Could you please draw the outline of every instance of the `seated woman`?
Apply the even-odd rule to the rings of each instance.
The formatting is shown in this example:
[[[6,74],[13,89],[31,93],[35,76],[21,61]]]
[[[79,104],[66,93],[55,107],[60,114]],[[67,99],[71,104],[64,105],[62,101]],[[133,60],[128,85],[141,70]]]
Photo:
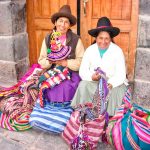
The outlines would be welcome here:
[[[63,102],[72,100],[73,97],[77,87],[80,80],[79,76],[77,72],[79,69],[82,57],[84,52],[84,48],[81,40],[78,35],[77,35],[71,31],[70,27],[71,27],[76,24],[76,19],[71,13],[70,6],[66,5],[62,6],[58,12],[52,15],[51,20],[52,22],[55,26],[53,31],[51,32],[60,32],[61,36],[59,36],[57,43],[61,42],[62,44],[70,47],[71,48],[71,52],[68,56],[67,58],[60,60],[62,59],[56,59],[61,57],[63,58],[60,53],[56,54],[57,50],[58,49],[54,50],[56,55],[59,55],[54,58],[49,60],[47,58],[50,49],[51,51],[50,54],[54,51],[52,50],[54,47],[50,37],[53,34],[48,35],[43,41],[41,49],[40,58],[39,56],[38,62],[44,69],[48,69],[53,66],[56,65],[60,65],[64,67],[68,67],[72,73],[71,78],[71,80],[67,80],[63,82],[59,85],[52,89],[47,89],[45,93],[45,97],[48,101],[55,102]],[[49,56],[52,57],[52,56],[53,55]]]
[[[96,28],[88,31],[88,32],[91,36],[96,38],[96,43],[93,44],[87,48],[83,57],[79,72],[79,74],[83,81],[81,81],[76,92],[72,102],[70,106],[76,106],[76,105],[92,101],[97,85],[98,82],[101,77],[100,76],[95,70],[95,69],[99,67],[106,73],[107,79],[108,87],[110,91],[110,95],[107,108],[107,112],[109,113],[109,116],[113,116],[115,112],[115,108],[120,105],[121,105],[122,101],[122,99],[126,90],[126,84],[125,86],[126,76],[126,72],[125,61],[123,53],[120,47],[119,47],[113,42],[113,38],[119,34],[120,30],[119,28],[115,27],[112,26],[110,21],[107,17],[103,17],[98,20]]]
[[[36,105],[31,115],[30,120],[31,125],[44,129],[55,132],[60,132],[64,129],[58,130],[53,129],[59,127],[56,124],[61,120],[63,112],[61,112],[61,108],[64,110],[61,106],[66,105],[64,104],[69,104],[73,97],[80,81],[81,80],[78,73],[80,65],[84,52],[84,48],[81,40],[78,35],[77,35],[71,31],[70,27],[76,24],[76,18],[71,13],[70,6],[65,5],[60,8],[59,12],[52,15],[51,20],[54,25],[53,31],[48,35],[44,39],[42,44],[40,56],[38,62],[43,69],[47,70],[47,72],[41,79],[40,77],[39,87],[44,89],[40,94],[40,99],[43,99],[47,105],[44,106],[44,109]],[[43,81],[47,76],[54,75],[54,78],[49,78],[44,86]],[[56,77],[57,71],[63,73],[58,77]],[[58,109],[53,109],[55,106],[60,108]],[[54,106],[53,108],[50,108],[50,104]],[[70,116],[65,115],[68,120]],[[63,119],[62,126],[65,126]],[[60,82],[60,78],[62,78],[63,82]],[[41,106],[43,106],[42,101],[40,101]],[[62,75],[66,75],[63,79]],[[58,121],[54,121],[54,117]],[[68,70],[63,70],[67,68]],[[48,117],[45,115],[48,114]],[[59,109],[60,111],[58,115]],[[52,125],[54,122],[54,126]],[[68,73],[69,70],[69,74]]]

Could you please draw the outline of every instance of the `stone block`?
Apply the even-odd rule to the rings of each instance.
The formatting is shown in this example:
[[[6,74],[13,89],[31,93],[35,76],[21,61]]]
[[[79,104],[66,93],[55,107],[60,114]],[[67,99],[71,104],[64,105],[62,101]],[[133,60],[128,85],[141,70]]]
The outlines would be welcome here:
[[[0,83],[3,83],[4,85],[4,82],[9,83],[13,83],[13,84],[17,83],[18,80],[25,74],[29,67],[29,62],[28,57],[27,57],[23,59],[18,61],[18,62],[2,61],[0,59],[0,68],[1,72],[0,73]]]
[[[18,61],[16,64],[17,80],[18,80],[26,73],[29,68],[29,61],[28,57],[27,57],[23,59]]]
[[[137,42],[138,46],[139,47],[150,47],[150,22],[149,24],[150,20],[150,17],[148,16],[139,16],[139,20],[138,35],[138,44]]]
[[[13,44],[14,52],[14,60],[17,61],[22,59],[28,56],[28,38],[27,33],[20,33],[22,34],[18,34],[13,37],[13,42],[14,46]]]
[[[12,11],[11,10],[12,18],[12,33],[14,34],[24,32],[26,31],[26,4],[25,6],[26,2],[27,1],[21,0],[22,1],[15,0],[17,1],[13,0],[11,3],[10,7]]]
[[[150,13],[150,8],[149,10],[150,6],[150,0],[140,0],[140,13],[141,15],[145,14],[149,15]]]
[[[147,48],[138,48],[136,53],[136,57],[135,72],[135,79],[136,79],[148,80],[149,82],[150,76],[150,58],[149,60],[150,56],[150,47],[149,49]]]
[[[26,9],[25,4],[25,2],[13,1],[1,1],[0,4],[0,28],[1,26],[0,31],[0,35],[10,35],[18,33],[25,32],[26,28],[26,18],[25,11],[26,13],[25,7]]]
[[[14,61],[14,42],[12,41],[14,41],[12,36],[0,36],[0,60],[10,61]]]
[[[3,150],[21,150],[19,149],[25,150],[23,146],[19,145],[19,143],[15,142],[11,142],[6,138],[0,136],[0,149]]]
[[[4,129],[0,129],[1,133],[0,131],[0,136],[4,137],[8,137],[6,138],[10,140],[8,141],[16,141],[19,143],[17,144],[22,143],[23,143],[24,147],[25,145],[28,146],[26,149],[27,150],[27,149],[29,150],[29,145],[30,146],[35,142],[36,142],[38,138],[42,133],[43,135],[43,131],[39,130],[33,130],[35,129],[28,130],[24,132],[12,132]]]
[[[133,102],[145,108],[150,109],[150,91],[149,93],[150,89],[150,82],[146,81],[139,80],[135,80],[134,87],[133,98]]]
[[[0,81],[3,81],[16,83],[17,81],[16,64],[15,62],[5,61],[1,61],[0,59]]]
[[[61,136],[55,134],[49,133],[43,133],[45,134],[41,134],[38,138],[38,139],[31,147],[31,149],[36,149],[36,148],[40,150],[49,150],[49,148],[53,149],[54,150],[67,150],[68,148],[68,146],[65,142],[61,137]],[[46,143],[48,144],[45,144]]]
[[[0,36],[0,55],[1,53],[0,57],[0,60],[9,61],[17,61],[24,58],[28,56],[28,40],[27,33],[20,33],[22,34],[17,34],[14,36]]]
[[[6,1],[7,2],[2,1],[1,3],[0,1],[0,35],[11,35],[12,33],[12,24],[11,11],[9,10],[9,6],[11,2],[9,0],[8,2]]]

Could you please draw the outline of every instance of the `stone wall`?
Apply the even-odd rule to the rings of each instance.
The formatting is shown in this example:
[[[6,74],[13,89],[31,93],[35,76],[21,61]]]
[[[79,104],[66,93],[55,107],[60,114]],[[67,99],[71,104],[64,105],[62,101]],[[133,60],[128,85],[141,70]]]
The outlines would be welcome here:
[[[150,0],[140,0],[139,15],[139,24],[138,31],[137,48],[136,59],[135,74],[134,93],[133,97],[134,101],[135,102],[147,108],[150,108]]]
[[[2,83],[12,84],[16,83],[19,78],[25,73],[29,65],[28,54],[28,38],[26,30],[26,9],[25,4],[26,6],[26,0],[0,0],[0,85],[4,84]]]

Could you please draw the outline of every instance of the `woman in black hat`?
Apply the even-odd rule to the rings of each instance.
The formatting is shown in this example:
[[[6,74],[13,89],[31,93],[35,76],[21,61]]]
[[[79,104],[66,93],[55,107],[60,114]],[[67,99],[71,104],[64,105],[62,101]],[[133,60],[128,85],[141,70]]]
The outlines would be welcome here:
[[[97,87],[97,84],[100,78],[99,74],[95,72],[95,69],[99,67],[105,72],[108,79],[107,81],[108,85],[108,88],[111,89],[111,92],[108,104],[107,110],[110,116],[114,116],[115,108],[120,105],[121,105],[122,101],[122,99],[126,90],[126,72],[125,61],[123,53],[120,47],[119,47],[114,43],[112,42],[114,37],[118,35],[120,31],[120,29],[112,26],[110,21],[107,17],[103,17],[98,20],[97,27],[94,29],[88,31],[88,32],[91,36],[95,37],[96,43],[88,47],[84,54],[82,62],[80,67],[79,74],[83,81],[81,81],[71,104],[73,107],[80,103],[92,102],[93,96]]]

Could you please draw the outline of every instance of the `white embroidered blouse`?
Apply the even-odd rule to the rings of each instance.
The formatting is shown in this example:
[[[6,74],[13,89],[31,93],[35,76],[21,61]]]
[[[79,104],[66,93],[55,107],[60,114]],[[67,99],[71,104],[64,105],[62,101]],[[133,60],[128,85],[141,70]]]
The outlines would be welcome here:
[[[108,79],[108,83],[112,84],[113,87],[116,87],[124,83],[126,83],[126,71],[124,55],[123,54],[122,49],[115,44],[111,42],[109,46],[109,47],[101,59],[98,48],[98,46],[96,43],[88,47],[85,52],[83,57],[79,71],[79,74],[82,79],[83,80],[92,81],[92,75],[94,72],[94,68],[95,70],[98,66],[99,67],[105,72]]]

